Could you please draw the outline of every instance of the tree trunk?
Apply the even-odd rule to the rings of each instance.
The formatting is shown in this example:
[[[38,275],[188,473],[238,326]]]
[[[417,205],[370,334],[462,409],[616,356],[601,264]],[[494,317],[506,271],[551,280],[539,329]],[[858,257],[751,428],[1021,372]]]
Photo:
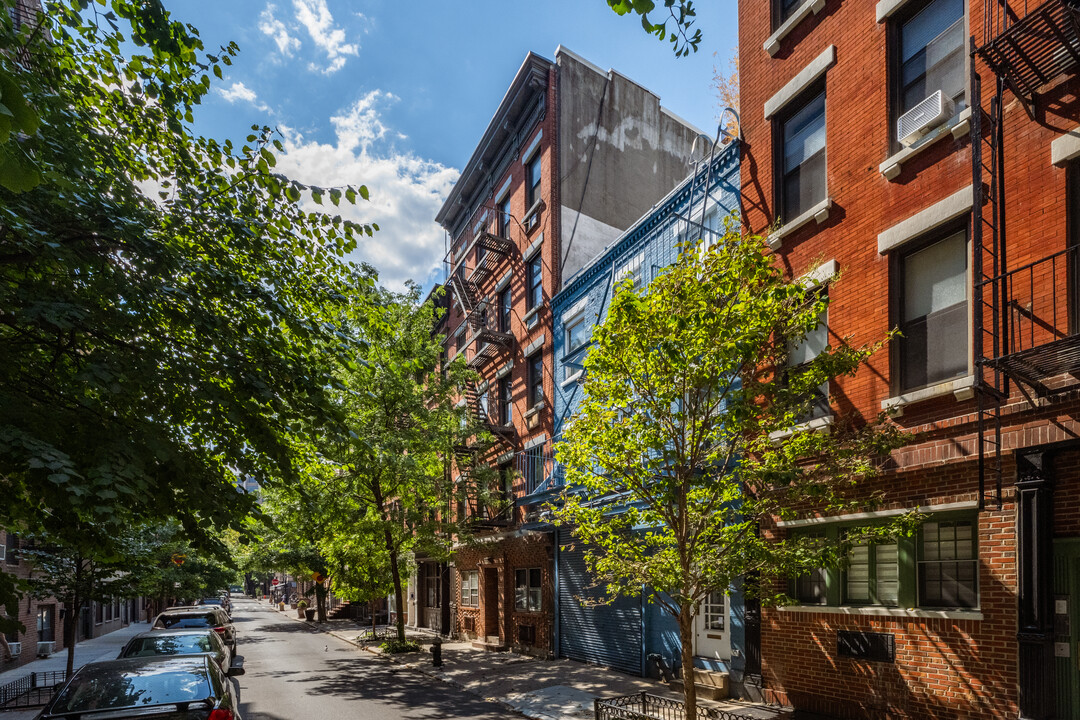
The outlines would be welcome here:
[[[65,604],[66,609],[65,614],[67,620],[64,625],[64,640],[67,652],[66,665],[67,678],[70,678],[74,670],[74,658],[76,639],[77,618],[75,616],[75,611],[80,608],[80,602],[79,589],[81,585],[83,574],[83,562],[81,558],[75,558],[75,575],[72,592]]]
[[[400,573],[398,565],[398,552],[394,543],[391,529],[387,525],[384,529],[385,541],[389,557],[395,595],[396,625],[398,641],[405,642],[405,634],[404,599]]]
[[[327,619],[326,617],[327,613],[326,603],[327,593],[326,589],[322,582],[317,582],[315,585],[315,591],[318,622],[325,623]]]
[[[694,633],[692,607],[691,603],[684,600],[680,604],[679,626],[680,630],[682,669],[686,720],[695,720],[697,716],[696,686],[694,681],[693,648]]]

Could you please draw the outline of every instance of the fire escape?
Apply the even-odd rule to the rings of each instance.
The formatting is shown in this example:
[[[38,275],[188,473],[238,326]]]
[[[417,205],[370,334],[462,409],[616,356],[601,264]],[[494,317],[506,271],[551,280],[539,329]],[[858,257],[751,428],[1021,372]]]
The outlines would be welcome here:
[[[1049,0],[1029,9],[1027,0],[983,0],[984,25],[981,44],[971,37],[972,142],[974,204],[972,234],[974,287],[973,332],[976,371],[980,508],[990,499],[1000,507],[1002,490],[1002,405],[1007,402],[1012,382],[1031,405],[1073,388],[1061,386],[1054,378],[1080,369],[1080,338],[1074,286],[1079,279],[1076,248],[1058,241],[1059,251],[1011,270],[1007,267],[1003,115],[1006,89],[1018,98],[1032,120],[1040,116],[1047,92],[1080,70],[1080,0]],[[975,61],[982,60],[993,74],[989,109],[982,108],[982,85]],[[992,494],[988,494],[987,477],[991,473],[995,482]]]
[[[514,337],[509,328],[501,327],[497,303],[492,297],[482,295],[480,288],[517,249],[511,240],[492,233],[485,227],[478,234],[462,255],[462,259],[450,274],[450,283],[455,300],[459,303],[469,335],[468,345],[473,346],[468,358],[469,367],[479,372],[489,361],[513,347]],[[512,424],[502,422],[501,407],[492,399],[493,389],[485,386],[483,390],[473,382],[465,388],[464,398],[471,424],[481,429],[481,434],[475,435],[456,452],[462,482],[475,484],[489,481],[479,477],[478,469],[486,464],[484,458],[497,446],[512,445],[516,432]],[[483,492],[467,492],[465,514],[473,527],[492,529],[509,526],[513,521],[513,505],[509,501],[485,502]],[[465,260],[469,258],[473,259],[471,266]]]

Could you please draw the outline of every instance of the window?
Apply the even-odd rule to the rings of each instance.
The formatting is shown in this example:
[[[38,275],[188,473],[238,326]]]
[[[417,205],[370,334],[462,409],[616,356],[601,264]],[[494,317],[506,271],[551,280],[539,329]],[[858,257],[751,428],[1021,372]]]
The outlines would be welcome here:
[[[546,464],[544,455],[541,447],[535,447],[521,453],[520,460],[523,479],[526,486],[525,494],[532,493],[546,480],[545,471]]]
[[[95,614],[95,624],[102,624],[104,621],[104,610],[103,605],[99,602],[94,602]]]
[[[1075,161],[1068,164],[1066,179],[1066,219],[1067,255],[1068,259],[1066,272],[1068,305],[1068,333],[1072,335],[1080,333],[1080,161]]]
[[[442,606],[441,599],[441,579],[438,565],[434,563],[426,563],[426,571],[424,579],[426,602],[426,607],[433,608],[438,608]]]
[[[898,117],[939,90],[954,103],[956,113],[965,107],[964,0],[933,0],[898,25],[896,46],[899,52],[898,71],[895,76],[899,84],[896,89]]]
[[[482,242],[477,242],[475,249],[475,261],[477,268],[482,264],[487,252]]]
[[[499,466],[500,489],[501,499],[507,502],[511,502],[514,496],[513,491],[513,487],[516,479],[516,475],[513,464],[507,463]]]
[[[528,358],[528,386],[527,403],[530,407],[534,407],[540,404],[544,401],[543,376],[543,354],[541,350]]]
[[[775,30],[793,15],[800,6],[804,0],[772,0],[773,29]]]
[[[513,424],[513,408],[511,378],[507,376],[498,380],[497,384],[498,402],[498,416],[499,424],[503,426],[509,426]]]
[[[900,284],[902,295],[900,302],[900,385],[903,392],[934,384],[965,375],[968,371],[967,263],[966,233],[961,231],[900,257]]]
[[[977,606],[977,566],[974,524],[971,520],[924,522],[919,534],[919,605],[926,607],[960,607],[969,608]]]
[[[543,302],[542,287],[542,260],[541,255],[539,252],[528,261],[526,277],[527,289],[527,310],[532,310],[540,306]]]
[[[501,238],[510,239],[510,226],[512,221],[510,211],[510,197],[509,194],[497,203],[497,233]]]
[[[790,591],[802,605],[827,605],[876,606],[935,609],[969,609],[978,607],[976,520],[968,514],[950,513],[925,521],[915,535],[890,541],[860,543],[853,547],[842,568],[818,568],[793,579]],[[830,525],[817,531],[816,535],[837,543],[846,530],[844,526]]]
[[[644,252],[642,251],[624,263],[617,271],[615,276],[617,284],[627,278],[631,278],[633,291],[637,292],[644,286]]]
[[[511,333],[512,305],[512,292],[510,287],[508,286],[499,293],[498,309],[499,315],[499,331],[503,333]]]
[[[723,631],[725,626],[725,594],[722,592],[710,592],[706,597],[703,603],[702,613],[705,627],[706,630]]]
[[[515,610],[523,612],[541,612],[541,580],[542,574],[540,568],[532,568],[515,570]]]
[[[480,419],[482,422],[487,420],[490,416],[490,398],[488,389],[485,388],[479,395],[478,400],[478,407],[480,415]]]
[[[54,625],[55,605],[48,605],[38,607],[37,620],[38,642],[47,642],[55,640]]]
[[[587,343],[589,338],[589,325],[586,323],[584,315],[572,320],[566,327],[566,346],[565,351],[566,355],[570,355]],[[569,363],[565,364],[565,380],[581,372],[580,361],[579,357],[571,364]]]
[[[779,159],[781,181],[778,186],[779,194],[777,205],[780,209],[781,220],[786,223],[796,218],[826,198],[826,148],[825,95],[822,91],[795,109],[780,125],[779,136],[781,152]]]
[[[463,571],[461,574],[461,604],[465,607],[479,607],[479,572],[475,570],[472,571]]]
[[[789,344],[788,353],[788,368],[785,379],[798,372],[800,368],[806,366],[828,347],[828,312],[827,307],[818,317],[818,325],[806,335],[798,345]],[[799,418],[799,422],[806,422],[814,419],[831,415],[831,408],[829,402],[829,383],[827,379],[814,390],[809,406],[805,414]],[[820,292],[825,293],[828,289],[822,288]]]
[[[852,548],[844,575],[844,601],[850,604],[865,604],[894,606],[898,605],[899,577],[897,544],[893,543],[887,544],[859,544]]]
[[[8,565],[19,565],[18,557],[19,543],[18,536],[14,533],[10,531],[6,531],[5,536],[5,563]]]
[[[526,168],[526,209],[530,211],[540,198],[541,164],[540,152],[536,152],[532,159],[528,161]]]

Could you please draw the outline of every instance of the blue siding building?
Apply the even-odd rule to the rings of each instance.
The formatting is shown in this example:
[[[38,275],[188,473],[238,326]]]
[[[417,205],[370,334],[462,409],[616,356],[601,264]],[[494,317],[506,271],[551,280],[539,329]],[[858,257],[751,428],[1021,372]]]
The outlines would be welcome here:
[[[587,265],[564,282],[563,288],[552,300],[554,352],[554,432],[556,441],[582,399],[583,360],[590,346],[591,329],[608,312],[614,285],[629,275],[637,288],[645,288],[662,269],[676,260],[679,243],[686,240],[711,242],[727,216],[739,213],[739,143],[734,141],[698,163],[693,173]],[[583,559],[584,544],[572,537],[568,528],[557,528],[556,557],[556,649],[559,656],[618,668],[634,674],[659,676],[657,665],[649,656],[659,656],[670,669],[680,666],[680,643],[677,621],[643,596],[620,599],[609,605],[581,604],[580,598],[600,600],[603,592],[593,587]],[[717,594],[704,606],[695,648],[703,668],[731,671],[733,681],[740,677],[744,655],[742,596],[735,587],[729,595]],[[557,469],[534,497],[554,492],[563,480]]]

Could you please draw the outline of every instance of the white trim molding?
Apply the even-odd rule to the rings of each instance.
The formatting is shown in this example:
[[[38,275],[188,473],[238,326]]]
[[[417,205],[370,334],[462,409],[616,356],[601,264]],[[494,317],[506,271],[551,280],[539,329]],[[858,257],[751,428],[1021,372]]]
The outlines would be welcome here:
[[[836,62],[836,45],[830,45],[775,94],[764,103],[764,117],[767,121],[778,112],[788,103],[797,97],[831,68]]]
[[[781,24],[764,43],[764,50],[772,57],[780,51],[781,41],[803,20],[811,14],[817,15],[825,6],[825,0],[805,0],[786,21]]]
[[[531,161],[536,152],[538,151],[540,143],[543,137],[543,131],[540,129],[533,140],[522,154],[522,163],[526,164]]]
[[[1080,157],[1080,126],[1060,136],[1051,142],[1051,163],[1056,166],[1062,167],[1067,163],[1079,157]]]
[[[899,417],[903,415],[903,408],[907,405],[942,397],[952,394],[958,402],[969,400],[974,397],[975,374],[964,376],[899,395],[881,401],[881,410],[889,412],[893,417]]]
[[[882,23],[901,9],[912,0],[880,0],[876,5],[876,17],[877,23]]]
[[[820,431],[820,432],[829,433],[834,420],[833,414],[829,414],[821,417],[814,418],[808,421],[798,424],[786,429],[774,431],[769,433],[768,437],[771,443],[778,444],[782,441],[798,433]]]
[[[882,255],[922,236],[932,230],[963,215],[971,212],[973,205],[973,186],[970,184],[942,200],[884,231],[878,235],[878,252]]]
[[[926,515],[947,512],[973,510],[978,509],[978,500],[925,505],[915,507],[895,508],[833,516],[805,518],[785,521],[781,520],[776,523],[779,528],[793,528],[814,526],[839,523],[871,521],[877,519],[898,516],[914,512]]]
[[[831,259],[820,264],[812,270],[803,275],[800,279],[800,281],[811,287],[824,284],[832,280],[839,273],[839,267],[835,259]]]
[[[793,233],[813,220],[818,224],[824,223],[828,218],[833,202],[832,197],[828,197],[789,222],[785,223],[767,238],[766,242],[771,250],[776,251],[782,246],[783,239]]]

